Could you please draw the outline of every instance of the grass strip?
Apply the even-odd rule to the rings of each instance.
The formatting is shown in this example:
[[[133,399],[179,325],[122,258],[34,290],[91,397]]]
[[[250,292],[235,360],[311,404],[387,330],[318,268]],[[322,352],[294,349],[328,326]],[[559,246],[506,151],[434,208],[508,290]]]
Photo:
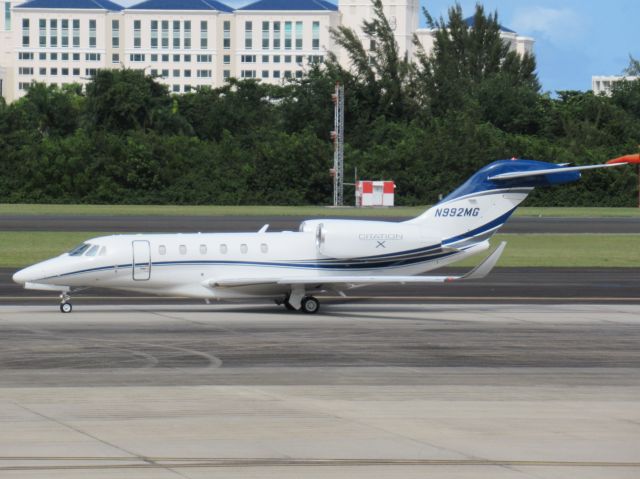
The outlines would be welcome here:
[[[507,241],[508,245],[498,265],[504,267],[640,267],[640,235],[624,234],[613,235],[605,234],[499,234],[491,241],[494,246],[500,241]],[[81,232],[2,232],[0,236],[0,267],[22,267],[58,255],[85,240],[109,233]],[[471,266],[476,264],[482,259],[479,255],[456,264],[456,266]]]
[[[45,204],[0,204],[0,215],[37,215],[126,216],[147,215],[162,216],[268,216],[339,217],[346,216],[365,217],[414,217],[426,210],[428,206],[381,208],[356,208],[352,207],[336,208],[320,206],[223,206],[213,205],[187,206],[165,205],[67,205]],[[556,217],[640,217],[640,208],[551,208],[523,207],[516,211],[515,216]]]

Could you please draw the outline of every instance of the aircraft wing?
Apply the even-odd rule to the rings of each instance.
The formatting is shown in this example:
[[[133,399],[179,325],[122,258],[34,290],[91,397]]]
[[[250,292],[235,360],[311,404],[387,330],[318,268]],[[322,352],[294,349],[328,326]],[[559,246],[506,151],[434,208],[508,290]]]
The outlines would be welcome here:
[[[388,283],[397,283],[401,284],[412,283],[442,283],[455,281],[480,279],[486,277],[497,263],[506,246],[506,242],[502,242],[486,259],[473,269],[464,275],[458,276],[386,276],[382,275],[374,276],[345,276],[341,275],[329,276],[296,276],[273,278],[218,278],[205,281],[205,285],[209,287],[230,288],[280,284],[281,285],[312,285],[316,287],[327,285],[347,284],[351,286]]]

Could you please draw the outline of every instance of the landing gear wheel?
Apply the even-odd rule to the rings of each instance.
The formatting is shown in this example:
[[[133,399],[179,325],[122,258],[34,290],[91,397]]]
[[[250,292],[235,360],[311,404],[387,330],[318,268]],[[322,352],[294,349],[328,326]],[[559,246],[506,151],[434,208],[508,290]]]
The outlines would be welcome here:
[[[307,314],[316,314],[320,307],[320,303],[315,297],[311,296],[307,296],[302,299],[301,304],[301,311]]]
[[[60,304],[60,311],[63,313],[70,313],[72,310],[72,304],[68,302],[64,302]]]

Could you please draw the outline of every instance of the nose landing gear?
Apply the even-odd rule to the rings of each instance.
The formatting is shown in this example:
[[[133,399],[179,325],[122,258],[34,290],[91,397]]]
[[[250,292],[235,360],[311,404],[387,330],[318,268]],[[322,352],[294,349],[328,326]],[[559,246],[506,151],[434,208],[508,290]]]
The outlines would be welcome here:
[[[62,293],[60,296],[61,301],[60,306],[60,311],[63,313],[71,313],[73,308],[71,303],[70,301],[70,297],[67,293]]]

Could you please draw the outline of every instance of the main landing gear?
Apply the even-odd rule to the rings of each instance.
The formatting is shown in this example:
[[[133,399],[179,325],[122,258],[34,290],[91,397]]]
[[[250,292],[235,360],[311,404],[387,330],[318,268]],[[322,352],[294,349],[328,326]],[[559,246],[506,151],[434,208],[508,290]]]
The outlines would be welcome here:
[[[305,296],[300,299],[300,307],[295,307],[291,302],[291,296],[288,296],[283,299],[285,300],[276,301],[276,304],[280,305],[284,305],[287,310],[292,311],[298,311],[303,312],[307,314],[313,314],[317,313],[320,308],[320,304],[318,299],[312,296]]]
[[[73,308],[71,303],[70,301],[70,297],[67,293],[62,293],[60,296],[61,301],[60,306],[60,311],[63,313],[71,313]]]

